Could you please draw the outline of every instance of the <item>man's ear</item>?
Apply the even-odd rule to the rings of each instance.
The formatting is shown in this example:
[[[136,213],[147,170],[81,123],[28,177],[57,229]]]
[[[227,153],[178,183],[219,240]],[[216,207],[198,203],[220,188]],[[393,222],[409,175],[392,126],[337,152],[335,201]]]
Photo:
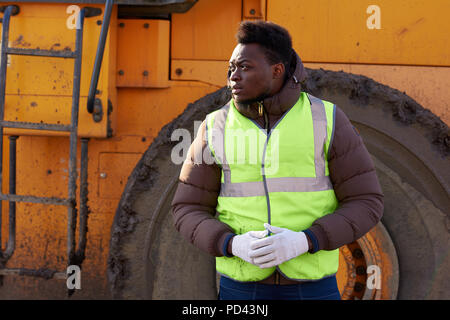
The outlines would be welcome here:
[[[284,77],[285,69],[285,67],[283,63],[279,63],[272,65],[272,69],[273,77],[275,79],[280,79]]]

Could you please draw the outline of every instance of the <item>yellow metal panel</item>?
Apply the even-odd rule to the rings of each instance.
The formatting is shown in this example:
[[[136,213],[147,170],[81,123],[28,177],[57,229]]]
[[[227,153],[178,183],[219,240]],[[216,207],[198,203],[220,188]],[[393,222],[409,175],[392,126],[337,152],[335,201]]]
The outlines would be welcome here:
[[[186,13],[172,15],[172,47],[171,55],[172,59],[179,59],[196,60],[200,59],[211,60],[228,60],[232,52],[235,45],[235,35],[238,25],[241,20],[242,5],[241,0],[231,0],[227,1],[217,0],[209,0],[207,1],[200,1],[191,9]]]
[[[115,196],[119,193],[114,189],[118,188],[116,184],[103,184],[102,188],[99,183],[103,183],[102,173],[100,162],[101,155],[108,154],[143,154],[146,150],[154,137],[149,135],[145,136],[141,133],[145,128],[137,128],[136,135],[126,135],[125,131],[120,136],[107,139],[93,139],[89,141],[89,206],[92,211],[101,214],[105,214],[109,215],[115,212],[120,196]],[[122,166],[110,167],[110,169],[114,169],[113,177],[119,178],[124,176],[128,177],[132,171],[128,164],[122,168]],[[109,194],[110,198],[106,198],[100,195],[100,189]],[[131,121],[124,114],[125,122]],[[143,122],[148,120],[144,118]],[[116,195],[113,197],[110,195]]]
[[[228,66],[228,61],[187,60],[172,60],[171,73],[171,79],[176,80],[192,80],[199,81],[215,85],[221,87],[226,85],[227,70]]]
[[[47,58],[41,57],[19,56],[9,56],[9,65],[7,71],[7,80],[6,91],[7,95],[13,94],[30,95],[68,96],[72,96],[72,88],[74,61],[73,59]],[[82,93],[87,96],[88,88],[85,86]],[[86,83],[88,76],[86,71],[83,75]],[[29,49],[36,47],[30,47]]]
[[[69,123],[72,99],[74,59],[68,59],[9,55],[8,60],[5,111],[13,120],[20,121],[55,123]],[[116,36],[117,6],[114,6],[98,84],[99,93],[97,97],[102,100],[103,112],[103,120],[96,123],[86,109],[86,103],[98,42],[103,15],[91,18],[85,18],[84,29],[79,112],[80,112],[78,132],[79,136],[93,137],[106,137],[108,133],[108,121],[107,117],[108,99],[114,106],[116,102],[115,77],[110,76],[114,73],[116,55],[115,51]],[[32,49],[37,48],[48,50],[75,50],[75,29],[70,29],[68,22],[72,14],[66,12],[70,4],[54,4],[18,3],[21,11],[18,15],[11,17],[9,47]],[[7,129],[7,134],[50,135],[67,135],[69,133],[49,132],[30,130]],[[27,114],[23,104],[18,103],[18,98],[22,102],[29,101],[40,108],[27,108],[33,113]],[[115,128],[114,114],[109,122],[110,127]],[[104,6],[92,5],[101,8]]]
[[[129,174],[130,174],[142,156],[142,153],[101,153],[99,156],[99,170],[100,172],[98,176],[99,182],[99,197],[106,199],[119,199],[127,182]],[[117,170],[118,167],[122,170]]]
[[[119,20],[118,37],[117,76],[117,87],[169,87],[169,62],[170,30],[170,22],[166,20],[137,20],[126,19]]]
[[[70,118],[72,98],[65,96],[50,96],[28,95],[7,95],[8,106],[14,106],[6,108],[5,113],[5,120],[10,121],[20,121],[38,123],[63,124],[70,125]],[[92,116],[85,107],[87,104],[87,97],[80,97],[80,107],[78,131],[79,136],[88,137],[104,137],[107,133],[102,131],[106,129],[107,116],[104,114],[102,121],[95,126],[91,124],[92,120]],[[64,132],[48,131],[42,130],[38,132],[35,130],[19,129],[5,128],[3,132],[7,135],[29,135],[52,136],[68,136],[70,132]],[[102,106],[107,108],[107,104]],[[104,113],[106,113],[106,109],[104,109]]]
[[[264,19],[265,15],[265,0],[243,0],[243,20],[259,20]]]
[[[148,89],[122,88],[119,90],[118,103],[119,105],[117,117],[117,122],[118,128],[117,135],[138,135],[156,137],[161,128],[181,114],[188,104],[193,102],[211,92],[217,90],[217,87],[209,85],[187,81],[171,81],[170,88],[162,89]]]
[[[283,25],[291,32],[295,48],[305,62],[329,62],[352,63],[420,65],[450,66],[450,39],[448,35],[450,28],[450,21],[447,16],[450,9],[450,1],[446,0],[422,1],[400,0],[356,1],[352,0],[284,1],[268,0],[267,9],[267,20]]]

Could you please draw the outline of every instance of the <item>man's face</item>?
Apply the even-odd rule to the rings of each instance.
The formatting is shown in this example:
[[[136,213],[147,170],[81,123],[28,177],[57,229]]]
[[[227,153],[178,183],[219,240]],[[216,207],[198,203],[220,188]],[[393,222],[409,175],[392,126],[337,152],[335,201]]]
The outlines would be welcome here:
[[[228,81],[231,88],[233,98],[236,102],[247,103],[258,101],[265,97],[271,95],[274,87],[274,78],[273,67],[268,63],[263,50],[259,44],[251,43],[253,44],[238,44],[235,48],[229,62],[229,76]]]

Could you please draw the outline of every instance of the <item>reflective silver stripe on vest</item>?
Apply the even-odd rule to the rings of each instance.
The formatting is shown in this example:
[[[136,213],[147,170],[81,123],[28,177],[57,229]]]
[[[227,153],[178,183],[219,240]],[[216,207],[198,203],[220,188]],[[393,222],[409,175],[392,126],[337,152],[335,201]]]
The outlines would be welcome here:
[[[225,150],[224,152],[225,136],[224,134],[226,121],[230,106],[230,102],[217,112],[215,116],[212,131],[212,140],[211,142],[213,146],[215,156],[220,162],[224,176],[224,182],[228,184],[231,183],[231,175],[230,168],[226,159]],[[207,134],[207,140],[209,137],[208,132]]]
[[[325,107],[321,99],[319,99],[309,94],[308,95],[311,102],[311,111],[313,120],[314,142],[314,149],[315,167],[316,177],[320,177],[325,176],[325,163],[324,150],[327,138],[327,121]]]
[[[325,107],[322,100],[308,94],[311,104],[311,110],[313,123],[314,139],[314,153],[316,177],[288,177],[266,178],[268,192],[309,192],[329,190],[333,188],[329,176],[325,176],[325,168],[326,164],[325,159],[324,150],[327,138],[327,121]],[[212,130],[212,142],[216,158],[221,162],[225,182],[221,184],[220,197],[241,197],[262,196],[266,195],[263,181],[259,181],[235,183],[231,183],[231,171],[226,159],[224,148],[225,142],[225,136],[224,134],[226,121],[231,104],[227,104],[216,114]]]
[[[332,189],[332,185],[328,176],[323,176],[321,177],[288,177],[266,178],[266,181],[269,193],[274,192],[309,192],[329,190]],[[256,182],[228,183],[221,183],[220,197],[242,197],[265,196],[265,193],[263,181],[258,181]]]

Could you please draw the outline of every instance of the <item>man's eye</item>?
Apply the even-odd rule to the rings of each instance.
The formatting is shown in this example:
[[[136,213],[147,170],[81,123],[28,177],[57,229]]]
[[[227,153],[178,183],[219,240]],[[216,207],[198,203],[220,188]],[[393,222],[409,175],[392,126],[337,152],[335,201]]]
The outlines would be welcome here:
[[[243,69],[244,71],[249,69],[250,68],[246,65],[242,65],[241,67],[242,71]]]

